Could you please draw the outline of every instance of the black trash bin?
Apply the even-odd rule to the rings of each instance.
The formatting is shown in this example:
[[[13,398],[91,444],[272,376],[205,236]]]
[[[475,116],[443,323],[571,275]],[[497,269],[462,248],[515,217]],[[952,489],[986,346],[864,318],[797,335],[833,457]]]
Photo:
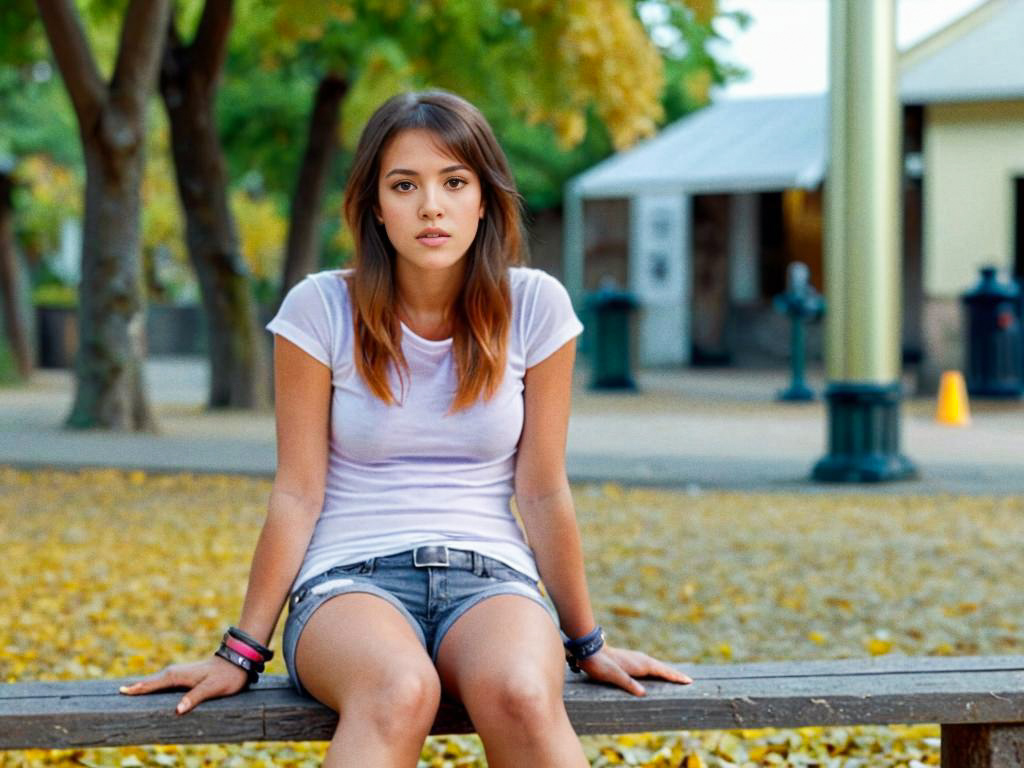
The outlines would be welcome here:
[[[594,328],[592,339],[590,389],[603,389],[637,390],[632,371],[632,318],[639,303],[631,293],[624,291],[609,283],[603,283],[597,292],[587,297],[586,306]]]
[[[981,268],[981,280],[976,287],[962,296],[967,315],[966,373],[968,393],[973,396],[992,397],[1020,397],[1024,392],[1024,343],[1022,339],[1020,289],[1014,282],[1004,283],[999,281],[996,267]]]

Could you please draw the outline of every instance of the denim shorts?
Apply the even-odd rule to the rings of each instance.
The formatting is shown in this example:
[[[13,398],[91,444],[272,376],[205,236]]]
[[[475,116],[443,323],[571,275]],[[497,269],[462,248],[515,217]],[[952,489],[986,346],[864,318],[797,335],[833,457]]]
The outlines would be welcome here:
[[[347,593],[365,593],[378,596],[394,606],[409,622],[424,648],[435,662],[442,639],[457,619],[477,603],[492,596],[510,594],[519,595],[535,601],[546,609],[557,627],[558,623],[552,606],[542,596],[535,581],[528,576],[496,559],[471,551],[431,546],[338,566],[307,580],[291,594],[283,636],[283,654],[291,683],[300,694],[308,695],[299,681],[294,658],[300,634],[315,611],[329,599]]]

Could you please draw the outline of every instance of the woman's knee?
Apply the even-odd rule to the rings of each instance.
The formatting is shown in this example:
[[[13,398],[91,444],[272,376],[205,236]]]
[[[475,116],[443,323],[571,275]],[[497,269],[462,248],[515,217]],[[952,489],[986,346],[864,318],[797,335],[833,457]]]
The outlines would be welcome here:
[[[507,669],[481,684],[482,690],[473,698],[482,703],[490,716],[506,723],[514,723],[516,728],[528,732],[546,727],[564,707],[561,680],[554,680],[540,667],[527,666],[514,669]]]
[[[374,675],[366,676],[357,690],[350,690],[341,705],[341,715],[343,719],[348,715],[357,718],[380,735],[390,738],[408,734],[428,731],[435,719],[440,701],[441,685],[435,669],[429,664],[397,664]]]

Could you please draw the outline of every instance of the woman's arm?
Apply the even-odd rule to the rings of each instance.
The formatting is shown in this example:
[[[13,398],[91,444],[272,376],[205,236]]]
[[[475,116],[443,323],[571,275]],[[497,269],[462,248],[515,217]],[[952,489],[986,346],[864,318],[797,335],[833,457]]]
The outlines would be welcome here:
[[[596,627],[586,582],[581,541],[565,467],[565,455],[570,407],[572,374],[576,343],[574,338],[540,363],[527,370],[524,380],[524,422],[518,450],[515,474],[515,492],[518,509],[543,582],[556,607],[563,632],[570,638],[580,638]],[[592,677],[613,683],[637,695],[643,695],[643,688],[631,676],[655,675],[675,682],[690,683],[689,677],[642,653],[617,649],[605,645],[604,649],[579,665]]]
[[[574,338],[540,363],[527,370],[524,379],[524,425],[518,448],[515,475],[515,498],[544,584],[558,610],[562,631],[571,638],[582,636],[594,628],[595,624],[588,593],[583,564],[582,549],[571,493],[565,469],[565,455],[571,395],[571,379],[576,343]]]
[[[266,517],[254,551],[239,627],[264,645],[268,645],[292,583],[300,567],[322,507],[326,480],[331,381],[329,368],[280,336],[275,336],[275,389],[278,462]],[[246,684],[246,673],[226,660],[213,656],[205,661],[170,666],[156,674],[122,690],[125,694],[142,694],[173,687],[189,688],[176,709],[182,715],[206,699],[237,693]]]
[[[253,555],[247,591],[238,626],[264,645],[268,645],[292,583],[300,567],[322,507],[325,489],[328,454],[331,382],[329,369],[281,336],[275,336],[275,395],[278,462],[266,518]]]

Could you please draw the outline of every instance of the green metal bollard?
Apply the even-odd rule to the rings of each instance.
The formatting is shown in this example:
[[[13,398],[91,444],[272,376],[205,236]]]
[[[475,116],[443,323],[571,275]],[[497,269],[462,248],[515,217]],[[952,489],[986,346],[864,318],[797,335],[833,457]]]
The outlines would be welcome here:
[[[805,381],[805,324],[820,319],[824,313],[825,301],[809,283],[809,272],[807,266],[800,262],[792,262],[787,271],[787,291],[775,297],[773,303],[776,310],[790,318],[791,324],[791,382],[788,388],[778,393],[777,400],[793,402],[815,400],[815,394]]]
[[[604,282],[597,292],[586,298],[586,305],[594,324],[590,389],[597,390],[617,389],[635,391],[637,387],[632,374],[631,351],[632,333],[632,317],[639,303],[632,294],[618,289],[613,284]]]

